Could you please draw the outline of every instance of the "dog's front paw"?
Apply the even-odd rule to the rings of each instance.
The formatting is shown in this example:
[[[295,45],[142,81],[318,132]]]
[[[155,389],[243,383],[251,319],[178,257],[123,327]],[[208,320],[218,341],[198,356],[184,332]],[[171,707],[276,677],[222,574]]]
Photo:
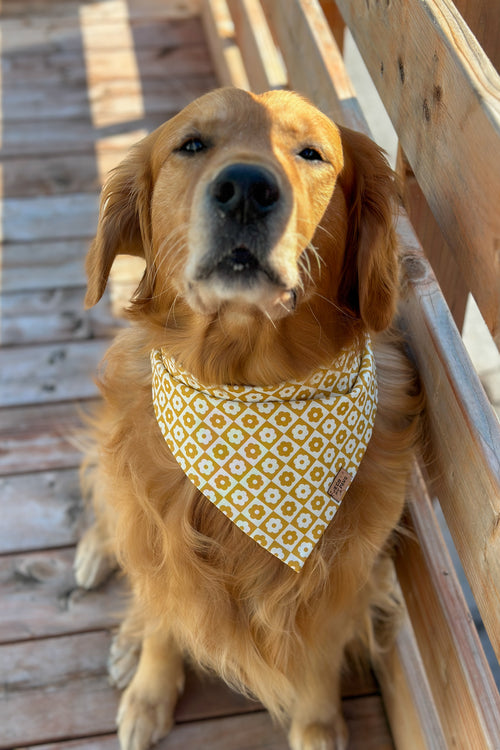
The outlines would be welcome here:
[[[103,583],[116,568],[117,564],[116,559],[106,549],[106,542],[103,538],[102,534],[97,525],[93,525],[87,530],[78,544],[76,551],[74,565],[74,571],[77,584],[83,588],[87,589],[91,589],[96,587]]]
[[[131,681],[137,668],[141,647],[141,641],[120,630],[113,639],[112,642],[108,659],[108,672],[111,684],[120,689],[124,689]]]
[[[145,750],[167,735],[173,726],[174,720],[173,716],[175,703],[164,699],[157,702],[146,698],[131,684],[122,697],[117,716],[118,734],[121,750]]]
[[[334,726],[327,726],[317,723],[309,724],[305,726],[297,723],[293,723],[289,736],[289,742],[291,750],[347,750],[348,744],[348,732],[344,719],[340,718],[336,721]]]

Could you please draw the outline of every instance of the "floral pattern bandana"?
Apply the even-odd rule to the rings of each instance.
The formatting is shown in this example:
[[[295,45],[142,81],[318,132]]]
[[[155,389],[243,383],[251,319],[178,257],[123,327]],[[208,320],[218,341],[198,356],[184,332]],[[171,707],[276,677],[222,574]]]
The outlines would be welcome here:
[[[267,387],[235,386],[206,386],[182,369],[164,350],[156,349],[152,353],[154,411],[161,431],[170,450],[187,477],[225,515],[256,542],[296,571],[300,570],[335,514],[360,464],[371,436],[377,407],[377,389],[374,358],[368,336],[363,351],[350,350],[342,352],[329,368],[320,368],[305,379]]]

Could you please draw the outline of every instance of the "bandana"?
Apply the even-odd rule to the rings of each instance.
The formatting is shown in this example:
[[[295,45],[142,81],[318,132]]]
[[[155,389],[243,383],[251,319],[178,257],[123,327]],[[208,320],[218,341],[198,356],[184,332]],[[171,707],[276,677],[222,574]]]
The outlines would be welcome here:
[[[303,380],[296,380],[269,387],[235,386],[206,386],[182,369],[164,350],[156,349],[151,354],[153,374],[153,401],[156,418],[169,449],[186,475],[208,500],[257,543],[296,571],[300,570],[335,514],[360,464],[371,436],[377,405],[377,389],[374,358],[368,336],[363,351],[346,350],[327,368],[321,368]]]

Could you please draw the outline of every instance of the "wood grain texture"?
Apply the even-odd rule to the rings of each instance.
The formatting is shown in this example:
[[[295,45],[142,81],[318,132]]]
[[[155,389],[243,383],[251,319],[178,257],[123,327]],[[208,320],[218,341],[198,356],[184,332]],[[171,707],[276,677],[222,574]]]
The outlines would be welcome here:
[[[0,492],[2,499],[2,522],[0,526],[0,555],[25,550],[39,550],[75,544],[82,530],[83,518],[83,506],[79,483],[79,472],[75,469],[28,473],[21,475],[0,477]]]
[[[4,199],[3,204],[3,220],[0,232],[0,241],[5,243],[14,242],[27,242],[65,239],[70,240],[86,238],[90,240],[96,232],[99,198],[97,194],[71,193],[66,195],[56,196],[38,196],[31,198],[24,197]]]
[[[448,746],[442,729],[438,711],[434,702],[423,663],[408,614],[406,609],[393,646],[384,656],[377,673],[381,685],[384,704],[389,720],[395,744],[398,750],[447,750]]]
[[[81,399],[77,403],[71,402],[42,404],[38,403],[28,406],[16,406],[2,409],[2,418],[0,424],[0,476],[64,468],[72,468],[78,466],[81,460],[82,452],[78,445],[78,436],[83,427],[83,423],[81,414],[90,410],[95,402]]]
[[[111,338],[119,329],[119,322],[109,312],[103,304],[85,312],[84,307],[85,286],[75,288],[55,288],[47,290],[26,291],[2,295],[2,318],[0,324],[0,340],[4,346],[18,346],[48,342],[74,341],[106,337]]]
[[[107,682],[106,664],[110,641],[110,635],[101,631],[0,646],[0,670],[9,676],[8,687],[0,698],[0,719],[2,730],[0,744],[2,748],[85,736],[90,725],[96,734],[114,732],[114,721],[119,695]],[[189,670],[185,694],[179,702],[176,712],[177,725],[163,746],[188,748],[209,747],[236,750],[271,748],[285,750],[287,744],[282,730],[274,727],[269,717],[259,709],[259,705],[232,692],[218,680],[198,676]],[[344,708],[353,746],[371,750],[391,749],[392,745],[378,696],[367,696],[344,701]]]
[[[224,86],[234,86],[247,90],[251,88],[240,49],[236,43],[234,26],[226,0],[202,0],[202,16],[205,33],[219,85]]]
[[[284,88],[287,82],[287,74],[275,45],[259,0],[228,0],[228,5],[235,28],[235,37],[247,70],[251,89],[256,93],[261,93],[271,89]]]
[[[97,388],[93,379],[97,366],[109,344],[108,340],[90,340],[74,342],[62,342],[26,347],[5,348],[2,355],[2,382],[0,386],[0,406],[14,406],[86,399],[97,396]]]
[[[465,350],[434,276],[425,261],[408,221],[401,217],[398,226],[403,249],[403,266],[407,277],[400,309],[400,323],[410,340],[427,397],[427,454],[426,472],[432,480],[432,492],[438,496],[460,557],[497,656],[500,657],[500,540],[498,520],[500,516],[500,426]]]
[[[457,327],[461,331],[463,326],[468,296],[468,286],[461,273],[453,253],[446,242],[423,193],[400,146],[398,152],[396,169],[402,189],[403,202],[409,218],[430,262]]]
[[[94,85],[104,81],[135,79],[139,73],[139,78],[168,79],[184,79],[209,72],[210,66],[208,51],[204,42],[195,38],[190,42],[163,45],[160,49],[156,46],[150,45],[134,49],[133,54],[126,54],[134,40],[125,37],[120,45],[120,36],[115,27],[113,31],[114,47],[94,50],[55,50],[50,54],[46,54],[43,49],[37,49],[28,56],[12,55],[2,75],[4,91],[9,94],[21,83],[26,85],[27,79],[33,85],[41,85],[51,87],[63,87],[69,84],[85,90],[88,85]]]
[[[7,243],[0,245],[2,261],[2,294],[29,292],[40,292],[56,293],[55,289],[64,288],[73,288],[83,283],[84,277],[84,258],[90,242],[89,238],[82,237],[71,240],[55,240]]]
[[[348,124],[354,129],[363,130],[365,121],[353,88],[345,69],[340,50],[336,44],[327,21],[317,1],[303,0],[293,0],[287,4],[266,0],[262,0],[262,4],[270,23],[273,33],[279,44],[287,68],[290,87],[307,96],[324,112],[334,120]]]
[[[419,541],[410,538],[406,540],[396,561],[400,580],[434,699],[440,715],[448,747],[476,747],[496,749],[500,733],[500,699],[474,625],[459,584],[420,472],[416,467],[412,482],[409,509],[412,526]]]
[[[368,68],[394,125],[402,146],[437,221],[493,335],[499,335],[500,329],[500,214],[492,197],[500,194],[500,78],[450,0],[437,0],[383,3],[361,0],[338,0],[338,5]],[[394,33],[396,29],[405,29],[405,34]]]
[[[456,7],[468,25],[487,55],[498,71],[500,70],[500,16],[496,0],[454,0]]]
[[[199,0],[177,0],[173,3],[162,0],[127,0],[127,2],[110,2],[106,0],[98,0],[91,5],[98,8],[100,19],[111,20],[147,18],[159,21],[167,19],[172,22],[182,20],[185,25],[194,17],[196,17],[199,10]],[[75,17],[82,5],[81,0],[25,0],[2,0],[2,17],[18,20],[24,18],[36,18],[37,22],[46,22],[51,19],[59,19],[63,17]],[[183,31],[179,27],[178,34]]]
[[[81,3],[69,5],[66,10],[55,17],[46,16],[44,12],[2,18],[0,24],[2,35],[2,56],[7,59],[20,56],[27,57],[33,52],[37,53],[42,50],[45,55],[49,56],[55,53],[68,52],[83,52],[83,37],[86,31],[91,32],[86,35],[87,51],[107,51],[116,46],[128,48],[132,39],[135,49],[154,46],[160,50],[170,47],[203,42],[203,30],[198,17],[194,17],[179,24],[170,23],[169,19],[153,18],[139,14],[129,19],[127,12],[127,3],[111,3],[102,2],[89,4],[80,16]],[[114,17],[103,17],[108,6],[111,10],[113,6],[119,13]],[[114,39],[110,46],[110,38]],[[111,37],[116,31],[116,37]]]
[[[54,666],[45,664],[43,660],[45,653],[30,645],[32,639],[42,639],[41,644],[49,637],[94,630],[109,629],[118,625],[127,607],[126,589],[119,577],[112,577],[97,590],[87,591],[76,587],[73,571],[74,547],[66,549],[57,549],[4,556],[0,557],[0,589],[2,600],[2,617],[0,623],[0,643],[26,642],[26,651],[34,648],[41,659],[36,668],[52,670]],[[0,652],[6,656],[10,651],[8,646],[0,646]],[[3,672],[10,686],[12,678],[11,672]],[[64,663],[64,651],[60,651],[59,667]],[[56,651],[58,639],[54,638],[52,648]],[[70,663],[65,669],[71,671]]]

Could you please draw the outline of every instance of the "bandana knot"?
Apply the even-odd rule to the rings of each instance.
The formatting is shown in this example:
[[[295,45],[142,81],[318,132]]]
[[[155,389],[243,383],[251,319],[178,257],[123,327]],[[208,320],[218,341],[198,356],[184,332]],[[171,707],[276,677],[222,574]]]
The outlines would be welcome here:
[[[152,350],[153,398],[155,415],[169,449],[188,478],[212,503],[254,541],[298,572],[302,567],[334,516],[357,471],[371,436],[377,405],[377,387],[371,342],[367,336],[364,350],[344,350],[328,368],[320,368],[304,379],[263,387],[221,385],[207,386],[185,371],[162,349]]]

